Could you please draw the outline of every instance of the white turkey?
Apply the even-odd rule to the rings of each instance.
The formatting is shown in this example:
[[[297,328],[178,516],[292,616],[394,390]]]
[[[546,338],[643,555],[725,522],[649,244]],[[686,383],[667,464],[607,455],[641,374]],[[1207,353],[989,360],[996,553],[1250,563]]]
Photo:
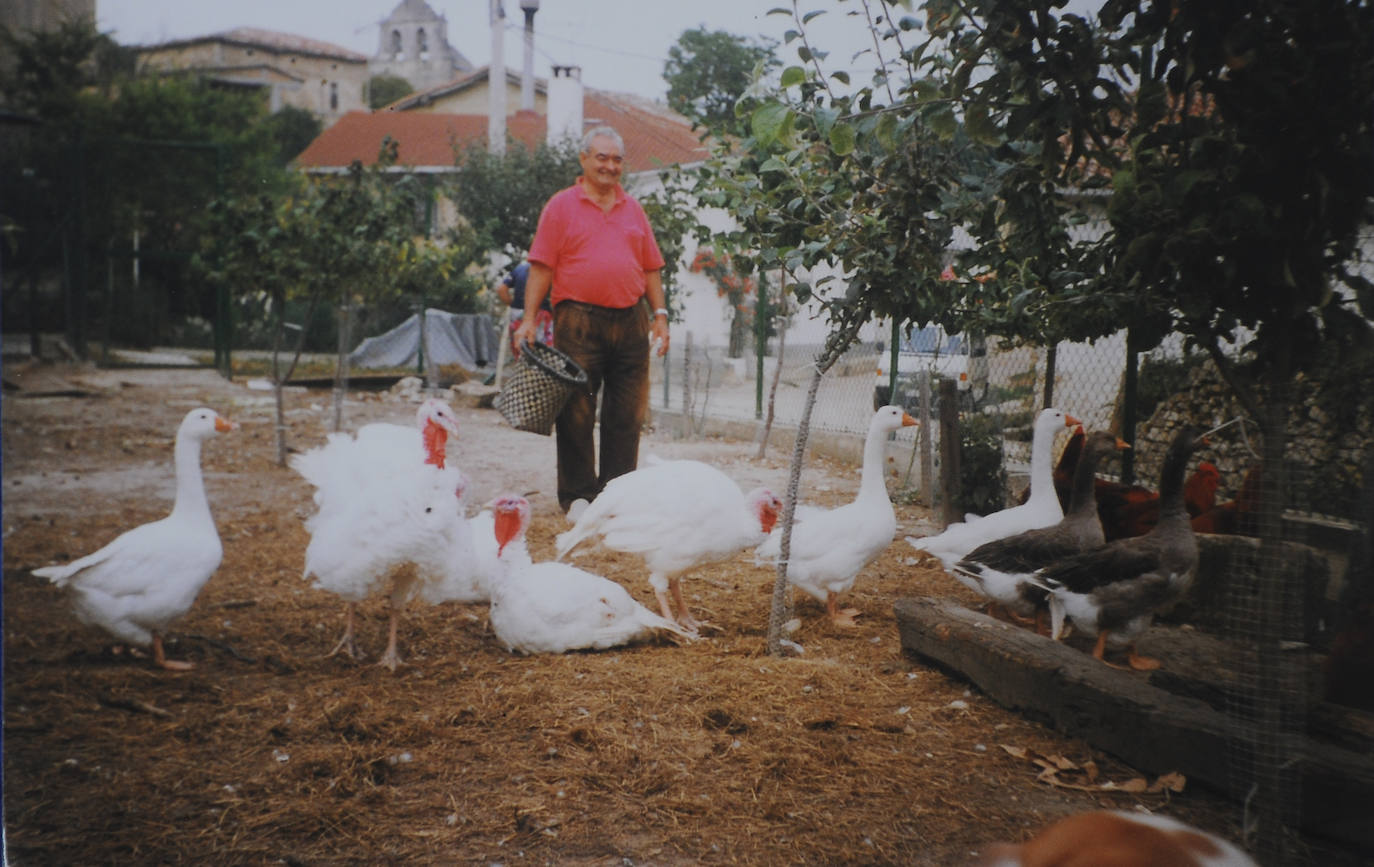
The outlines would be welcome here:
[[[443,400],[427,399],[417,408],[415,426],[378,422],[365,425],[353,436],[346,433],[329,433],[326,445],[292,457],[290,465],[315,486],[314,501],[322,510],[337,507],[348,507],[360,491],[371,491],[385,484],[389,474],[425,463],[442,469],[447,466],[447,444],[450,436],[458,436],[458,424],[455,412]]]
[[[635,600],[619,583],[566,564],[555,562],[532,563],[525,537],[530,521],[530,505],[524,497],[506,496],[493,502],[494,531],[501,567],[491,581],[490,620],[493,631],[506,650],[527,654],[565,652],[571,650],[609,648],[664,635],[680,640],[690,640],[691,634],[675,622],[656,614]]]
[[[127,531],[96,552],[65,565],[40,568],[32,573],[69,590],[76,617],[83,623],[99,626],[120,640],[143,648],[151,645],[155,664],[167,670],[187,670],[194,666],[190,662],[166,659],[162,636],[169,625],[189,611],[200,591],[221,563],[222,547],[206,496],[200,462],[202,442],[218,433],[238,428],[208,407],[188,412],[178,427],[174,448],[176,491],[173,509],[167,517]]]
[[[888,433],[919,423],[897,406],[884,406],[877,410],[871,420],[865,443],[859,492],[853,502],[834,509],[798,508],[790,548],[786,574],[791,584],[821,602],[835,626],[852,627],[860,612],[855,608],[838,609],[838,598],[851,590],[859,573],[891,543],[896,530],[896,519],[884,478],[884,446]],[[781,528],[775,528],[769,538],[756,551],[760,558],[776,561],[781,553]]]
[[[689,612],[681,588],[681,576],[703,565],[722,561],[765,541],[782,507],[778,498],[762,486],[744,494],[736,483],[719,469],[698,461],[678,460],[653,463],[613,479],[580,515],[571,529],[557,537],[557,559],[562,559],[585,539],[596,538],[608,549],[642,556],[650,572],[649,581],[665,618],[674,619],[688,631],[696,634],[701,625]]]
[[[448,601],[483,602],[487,595],[487,569],[479,558],[465,510],[466,480],[457,468],[444,465],[447,436],[458,429],[451,409],[441,401],[427,400],[417,412],[418,429],[388,424],[365,425],[355,437],[331,433],[326,445],[292,458],[291,466],[316,488],[317,513],[305,522],[312,537],[306,551],[304,576],[315,578],[313,586],[340,595],[347,603],[345,631],[328,656],[342,652],[356,659],[355,623],[357,604],[385,590],[389,601],[388,645],[378,663],[394,671],[399,664],[398,629],[402,611],[413,597],[432,604]]]
[[[906,536],[906,541],[916,549],[930,554],[940,559],[947,570],[952,570],[958,561],[979,545],[1028,530],[1054,525],[1063,518],[1063,510],[1053,483],[1052,450],[1057,434],[1068,428],[1082,424],[1075,418],[1057,409],[1047,408],[1039,413],[1034,425],[1032,439],[1030,495],[1025,503],[980,517],[970,516],[967,521],[950,524],[942,533],[924,537]]]

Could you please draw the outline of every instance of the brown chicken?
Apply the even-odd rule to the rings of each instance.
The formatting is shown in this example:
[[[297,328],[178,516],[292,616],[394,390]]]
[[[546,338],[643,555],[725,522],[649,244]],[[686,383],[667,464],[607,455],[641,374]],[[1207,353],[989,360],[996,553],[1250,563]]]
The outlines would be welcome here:
[[[1159,497],[1156,492],[1139,485],[1128,485],[1098,478],[1095,484],[1095,493],[1099,515],[1107,541],[1144,535],[1158,523]],[[1184,483],[1185,504],[1191,518],[1202,515],[1216,506],[1215,498],[1221,475],[1214,464],[1203,461]],[[1066,445],[1053,472],[1054,484],[1062,505],[1067,508],[1071,480],[1083,447],[1084,433],[1080,426]]]
[[[1261,494],[1261,468],[1257,463],[1247,473],[1235,499],[1215,505],[1193,518],[1192,525],[1194,532],[1218,534],[1233,534],[1252,535],[1258,532],[1255,523],[1259,509]]]

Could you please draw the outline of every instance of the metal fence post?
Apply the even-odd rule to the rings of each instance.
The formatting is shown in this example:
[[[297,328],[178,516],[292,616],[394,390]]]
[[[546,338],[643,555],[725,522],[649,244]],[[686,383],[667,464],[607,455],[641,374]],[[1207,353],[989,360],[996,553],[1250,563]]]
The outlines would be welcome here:
[[[960,519],[959,511],[961,499],[960,482],[960,439],[958,427],[958,398],[956,381],[944,378],[939,387],[940,401],[941,461],[942,498],[941,507],[941,524],[946,527]]]

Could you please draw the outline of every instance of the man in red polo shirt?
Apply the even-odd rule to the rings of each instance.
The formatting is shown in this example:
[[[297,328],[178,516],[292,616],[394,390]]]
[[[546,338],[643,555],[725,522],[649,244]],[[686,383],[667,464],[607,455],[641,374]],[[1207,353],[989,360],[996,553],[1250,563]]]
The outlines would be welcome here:
[[[517,343],[533,340],[537,309],[550,292],[554,308],[554,344],[587,371],[588,391],[574,395],[556,421],[558,499],[565,513],[577,499],[592,501],[607,482],[636,468],[640,435],[648,403],[650,338],[657,342],[660,357],[667,352],[669,340],[666,303],[659,273],[664,261],[642,207],[625,193],[619,182],[624,162],[623,138],[611,127],[601,125],[583,136],[579,159],[583,172],[574,185],[554,195],[544,207],[528,257],[530,266],[525,295],[525,318],[513,336]],[[593,437],[596,418],[596,392],[601,389],[600,472]]]

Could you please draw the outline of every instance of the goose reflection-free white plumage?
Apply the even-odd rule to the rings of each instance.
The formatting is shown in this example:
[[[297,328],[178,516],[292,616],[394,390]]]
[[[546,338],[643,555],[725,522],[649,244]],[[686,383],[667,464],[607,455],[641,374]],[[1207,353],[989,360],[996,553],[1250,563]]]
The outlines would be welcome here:
[[[492,503],[500,567],[491,582],[490,623],[498,639],[509,651],[527,654],[614,647],[666,634],[681,640],[690,639],[690,633],[675,622],[656,614],[638,602],[618,583],[564,563],[552,562],[532,563],[526,544],[526,532],[530,519],[530,505],[523,497],[507,496]]]
[[[198,408],[188,412],[178,427],[174,449],[176,492],[173,510],[166,518],[131,529],[101,549],[64,566],[42,567],[32,573],[70,590],[74,611],[81,622],[101,627],[120,640],[139,646],[152,645],[156,664],[168,669],[186,669],[192,664],[165,659],[161,636],[166,627],[189,611],[199,593],[221,562],[222,546],[207,502],[200,462],[201,443],[217,433],[237,427],[209,408]]]
[[[1051,526],[1063,519],[1063,510],[1053,483],[1052,452],[1054,440],[1060,431],[1081,423],[1075,418],[1053,407],[1040,411],[1033,428],[1032,441],[1030,495],[1025,503],[980,517],[970,516],[966,521],[951,524],[941,533],[924,537],[906,536],[906,541],[916,549],[939,557],[947,570],[952,570],[960,559],[980,545],[1028,530]]]
[[[892,543],[896,528],[896,517],[886,488],[884,476],[884,446],[888,433],[918,422],[897,406],[884,406],[877,410],[871,420],[865,443],[860,488],[854,501],[834,509],[798,508],[790,541],[787,574],[789,582],[825,605],[833,623],[842,626],[853,626],[857,609],[837,609],[838,598],[852,589],[858,573]],[[781,552],[781,530],[779,526],[756,551],[761,559],[777,560]]]
[[[722,561],[763,542],[774,523],[782,503],[765,487],[743,493],[735,482],[717,468],[698,461],[676,460],[655,462],[611,480],[593,502],[584,509],[571,529],[557,537],[557,559],[562,559],[584,539],[599,537],[602,545],[610,550],[641,555],[650,572],[649,579],[665,618],[674,619],[690,632],[700,626],[687,609],[680,585],[680,576],[702,565]]]

